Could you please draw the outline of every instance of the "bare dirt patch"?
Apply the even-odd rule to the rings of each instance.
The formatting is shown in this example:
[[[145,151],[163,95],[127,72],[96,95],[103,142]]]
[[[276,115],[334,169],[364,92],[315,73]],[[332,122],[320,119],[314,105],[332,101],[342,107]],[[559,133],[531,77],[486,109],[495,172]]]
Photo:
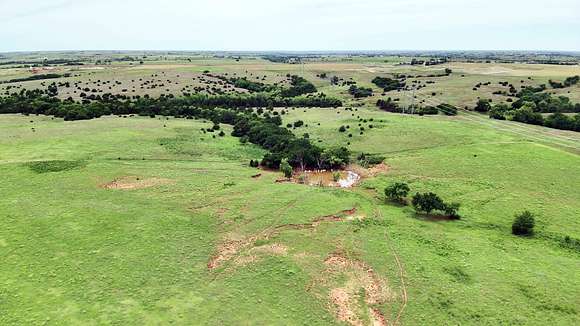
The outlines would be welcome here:
[[[377,175],[386,173],[391,169],[388,165],[384,163],[381,163],[367,168],[365,168],[359,165],[349,165],[348,169],[353,171],[360,175],[363,178],[375,177]]]
[[[322,223],[345,221],[352,218],[357,211],[356,207],[351,209],[344,210],[334,214],[315,218],[312,222],[301,224],[284,224],[265,230],[258,234],[245,238],[235,238],[232,236],[222,242],[216,249],[214,254],[208,261],[207,266],[209,270],[213,270],[221,266],[232,259],[241,262],[241,265],[245,265],[243,257],[249,255],[265,254],[272,255],[286,255],[288,251],[287,247],[281,244],[273,244],[258,246],[253,246],[257,240],[267,240],[284,231],[297,230],[314,229]],[[217,214],[224,213],[226,211],[218,209]],[[257,258],[251,261],[259,260]]]
[[[326,258],[324,262],[326,266],[325,274],[332,278],[337,278],[341,275],[345,275],[346,279],[341,287],[332,289],[329,295],[330,300],[333,304],[337,319],[347,322],[352,325],[360,325],[361,318],[355,311],[360,311],[359,300],[361,289],[364,289],[364,302],[367,306],[373,325],[387,325],[388,321],[384,315],[376,306],[385,304],[394,300],[394,296],[391,292],[386,280],[375,273],[371,267],[362,261],[350,259],[341,254],[335,253]]]
[[[173,183],[173,181],[169,179],[159,178],[145,178],[145,179],[138,177],[127,176],[125,177],[118,178],[108,183],[100,185],[103,189],[108,189],[130,190],[147,188],[161,185]]]
[[[287,255],[288,249],[288,247],[284,245],[276,243],[272,244],[251,248],[250,252],[262,253],[267,254],[279,256],[283,256]]]
[[[361,326],[364,324],[362,322],[354,311],[352,305],[353,301],[349,294],[347,290],[343,288],[336,288],[330,291],[330,299],[337,308],[337,319],[341,321],[346,322],[352,325]]]

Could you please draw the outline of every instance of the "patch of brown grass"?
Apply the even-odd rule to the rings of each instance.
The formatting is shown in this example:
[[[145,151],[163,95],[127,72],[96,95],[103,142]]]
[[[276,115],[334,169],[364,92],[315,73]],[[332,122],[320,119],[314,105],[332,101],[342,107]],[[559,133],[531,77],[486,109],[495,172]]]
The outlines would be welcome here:
[[[118,178],[108,183],[100,185],[102,188],[107,189],[132,190],[138,189],[142,189],[156,186],[161,185],[173,183],[173,180],[161,178],[147,178],[143,179],[139,177],[126,176],[124,177]]]

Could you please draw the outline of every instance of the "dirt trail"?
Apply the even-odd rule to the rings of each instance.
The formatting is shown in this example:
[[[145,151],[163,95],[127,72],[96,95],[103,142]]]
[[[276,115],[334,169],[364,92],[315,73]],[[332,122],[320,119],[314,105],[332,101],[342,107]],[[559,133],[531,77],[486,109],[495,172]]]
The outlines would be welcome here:
[[[399,273],[399,276],[401,284],[401,292],[402,304],[392,325],[399,325],[403,313],[405,309],[408,302],[408,296],[405,281],[405,272],[404,267],[397,252],[394,247],[391,239],[386,230],[384,232],[384,236],[395,259]],[[376,214],[379,218],[383,218],[381,210],[377,208]]]
[[[301,224],[286,224],[280,225],[267,229],[256,235],[240,239],[228,239],[224,241],[216,248],[216,252],[208,261],[207,266],[209,270],[213,270],[221,266],[226,262],[231,260],[240,254],[240,252],[252,246],[258,240],[268,240],[273,237],[282,232],[290,230],[295,230],[314,229],[322,223],[329,222],[336,222],[345,221],[349,218],[352,218],[357,211],[356,207],[351,209],[344,210],[334,214],[315,218],[312,222]],[[270,252],[275,252],[280,250],[279,245],[277,248],[273,248]],[[261,247],[253,247],[248,250],[251,251]]]

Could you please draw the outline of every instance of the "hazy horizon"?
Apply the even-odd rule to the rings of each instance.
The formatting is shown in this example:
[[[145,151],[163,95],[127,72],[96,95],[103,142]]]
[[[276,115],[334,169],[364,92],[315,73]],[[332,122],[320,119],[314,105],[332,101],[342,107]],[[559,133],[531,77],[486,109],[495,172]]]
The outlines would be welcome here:
[[[565,52],[580,51],[580,2],[573,0],[558,0],[548,7],[538,0],[525,1],[517,0],[508,2],[496,0],[482,1],[441,0],[436,3],[426,0],[404,1],[361,0],[354,3],[344,0],[309,0],[281,1],[251,0],[242,2],[231,0],[201,1],[170,0],[160,4],[151,0],[115,2],[111,1],[63,0],[55,1],[24,0],[17,2],[0,1],[0,52],[63,51],[161,51],[249,52],[402,51],[532,51]]]

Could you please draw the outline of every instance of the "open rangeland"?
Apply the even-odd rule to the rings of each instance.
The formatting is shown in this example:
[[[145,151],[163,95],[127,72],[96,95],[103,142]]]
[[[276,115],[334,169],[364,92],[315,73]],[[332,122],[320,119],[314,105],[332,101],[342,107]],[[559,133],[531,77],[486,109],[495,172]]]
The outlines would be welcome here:
[[[260,160],[267,151],[230,135],[233,127],[221,123],[222,136],[203,131],[213,125],[212,121],[159,116],[106,116],[91,120],[71,121],[40,115],[0,114],[0,325],[140,324],[295,325],[426,325],[462,324],[519,325],[572,325],[580,323],[580,259],[577,245],[580,238],[580,133],[489,119],[467,111],[455,116],[414,116],[383,112],[374,106],[382,91],[370,82],[375,76],[400,72],[418,74],[452,68],[451,76],[410,78],[435,81],[416,92],[414,101],[434,101],[472,107],[480,96],[502,101],[504,97],[491,95],[501,81],[534,85],[578,74],[578,66],[466,63],[419,67],[397,65],[406,58],[308,60],[304,65],[273,63],[260,58],[174,58],[132,64],[57,66],[56,73],[71,73],[71,77],[0,84],[2,92],[8,86],[33,89],[52,82],[78,81],[81,89],[62,87],[58,96],[79,98],[81,92],[114,92],[138,95],[182,94],[197,86],[211,93],[224,86],[206,73],[245,76],[271,83],[286,83],[286,74],[301,74],[325,94],[343,98],[345,106],[337,108],[273,108],[283,116],[283,125],[304,122],[291,132],[321,146],[346,145],[354,157],[361,153],[384,156],[384,161],[376,167],[349,166],[362,177],[353,188],[323,187],[284,181],[280,171],[249,167],[250,160]],[[443,198],[461,203],[459,221],[416,213],[414,208],[387,201],[383,189],[394,182],[407,182],[413,193],[434,191]],[[536,231],[534,237],[516,237],[510,233],[515,214],[528,209],[536,214]],[[317,76],[326,72],[374,89],[374,95],[359,101],[349,96],[347,86],[335,85]],[[8,67],[0,70],[0,81],[30,76],[29,68]],[[413,101],[412,90],[388,93],[406,103]],[[569,93],[578,100],[580,85],[558,91]],[[473,84],[490,83],[473,92]],[[246,92],[230,88],[227,92]]]

